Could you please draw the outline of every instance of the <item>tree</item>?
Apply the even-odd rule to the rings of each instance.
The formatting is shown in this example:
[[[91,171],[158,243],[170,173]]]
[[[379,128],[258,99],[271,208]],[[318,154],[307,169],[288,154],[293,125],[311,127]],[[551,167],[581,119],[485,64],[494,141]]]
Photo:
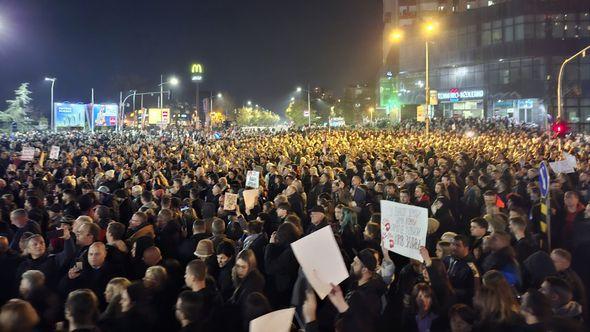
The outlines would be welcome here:
[[[29,83],[22,83],[16,91],[15,89],[15,99],[7,100],[8,108],[4,112],[0,112],[0,121],[14,121],[21,124],[29,123],[30,121],[27,115],[31,110],[31,104],[32,98],[29,96],[33,93],[28,89]]]
[[[211,113],[211,122],[213,126],[215,126],[219,125],[225,121],[225,117],[223,113],[219,111],[215,111]]]
[[[308,125],[309,120],[308,117],[304,116],[304,112],[307,108],[307,103],[301,100],[297,100],[291,102],[285,111],[286,117],[293,121],[296,126],[301,126]],[[317,113],[313,108],[310,115],[312,120],[316,118]]]
[[[237,110],[236,122],[240,126],[274,126],[280,122],[280,116],[270,111],[265,110],[258,108],[247,107],[243,107]]]
[[[250,107],[242,107],[237,110],[236,121],[236,123],[240,126],[250,126],[253,114],[252,113],[253,109]]]

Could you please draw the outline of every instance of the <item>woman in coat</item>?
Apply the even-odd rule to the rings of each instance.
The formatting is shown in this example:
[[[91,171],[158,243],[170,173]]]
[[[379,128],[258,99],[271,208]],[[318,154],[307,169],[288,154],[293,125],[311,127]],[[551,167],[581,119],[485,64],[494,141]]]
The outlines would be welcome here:
[[[289,304],[294,284],[297,278],[299,265],[295,257],[291,248],[291,243],[298,239],[299,233],[296,227],[290,223],[285,223],[280,225],[277,231],[271,236],[270,243],[266,246],[264,258],[268,280],[266,284],[266,288],[269,299],[274,308],[280,308],[288,306]]]
[[[233,294],[229,301],[232,304],[242,306],[250,293],[257,292],[263,292],[265,283],[264,276],[258,271],[256,259],[254,252],[248,248],[247,250],[243,250],[237,255],[235,264],[232,270],[232,278],[234,283],[235,289]]]

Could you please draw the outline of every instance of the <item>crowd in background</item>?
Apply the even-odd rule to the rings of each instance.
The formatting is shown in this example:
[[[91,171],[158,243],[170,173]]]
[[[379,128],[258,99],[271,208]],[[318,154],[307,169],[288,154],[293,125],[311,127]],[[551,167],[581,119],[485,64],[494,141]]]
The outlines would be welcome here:
[[[328,129],[243,133],[228,131],[214,136],[183,130],[103,132],[26,133],[0,139],[0,331],[248,331],[249,321],[280,308],[297,307],[291,330],[318,331],[583,331],[587,327],[590,238],[590,139],[581,134],[562,138],[501,122],[458,121],[434,124],[428,134],[419,126],[407,124],[387,129]],[[324,227],[331,227],[351,275],[321,301],[309,286],[290,246],[293,242]],[[428,235],[419,262],[381,248],[380,204],[381,199],[428,208]],[[564,159],[564,152],[576,157],[576,170],[568,175],[551,172],[548,208],[539,186],[539,163]],[[246,187],[246,173],[250,170],[260,171],[259,188]],[[242,193],[246,188],[259,190],[255,206],[246,206]],[[223,208],[226,193],[240,194],[237,206],[230,211]],[[37,149],[34,161],[23,161],[20,152],[26,145]],[[57,159],[47,158],[51,146],[61,147]]]

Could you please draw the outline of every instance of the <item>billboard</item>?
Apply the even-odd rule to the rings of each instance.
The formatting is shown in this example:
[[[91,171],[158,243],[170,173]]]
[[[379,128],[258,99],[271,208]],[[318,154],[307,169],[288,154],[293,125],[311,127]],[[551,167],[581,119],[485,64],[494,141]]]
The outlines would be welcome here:
[[[94,123],[94,126],[100,127],[111,126],[116,126],[117,122],[118,114],[118,106],[115,104],[94,104],[92,110],[93,119]]]
[[[59,103],[54,103],[55,121],[55,125],[57,128],[64,127],[85,127],[85,122],[87,105],[83,104]]]
[[[166,108],[150,108],[148,111],[148,123],[151,124],[156,125],[169,124],[170,122],[170,109]]]

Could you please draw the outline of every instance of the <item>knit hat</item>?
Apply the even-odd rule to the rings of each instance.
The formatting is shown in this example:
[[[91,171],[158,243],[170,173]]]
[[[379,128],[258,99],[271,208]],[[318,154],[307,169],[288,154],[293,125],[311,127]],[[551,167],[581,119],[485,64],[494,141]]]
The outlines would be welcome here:
[[[213,243],[211,240],[207,239],[202,239],[204,240],[200,240],[198,244],[194,253],[194,255],[200,258],[205,258],[214,254]]]
[[[374,272],[377,266],[377,261],[374,255],[375,250],[368,248],[362,250],[356,255],[366,268],[373,272]]]

